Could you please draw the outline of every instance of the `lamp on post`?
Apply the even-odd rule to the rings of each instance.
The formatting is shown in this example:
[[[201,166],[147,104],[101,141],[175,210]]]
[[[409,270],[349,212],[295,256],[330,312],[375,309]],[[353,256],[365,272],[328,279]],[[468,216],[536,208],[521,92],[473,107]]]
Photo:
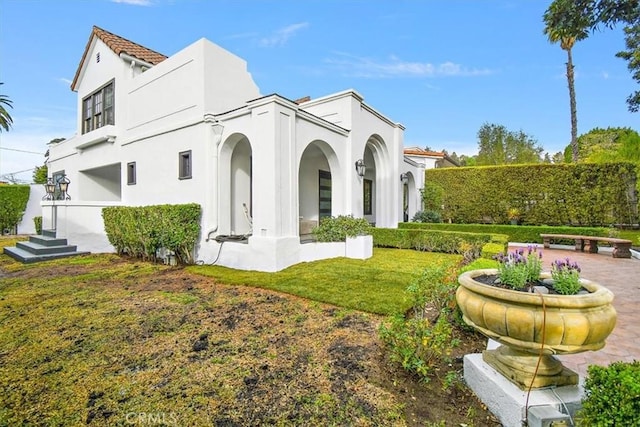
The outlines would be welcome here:
[[[62,177],[58,180],[58,184],[60,192],[61,192],[60,199],[65,200],[71,200],[71,198],[68,193],[68,189],[70,182],[70,181],[66,175],[62,175]]]
[[[52,178],[48,178],[46,183],[44,184],[45,190],[46,193],[42,199],[43,200],[54,200],[54,195],[56,186]]]
[[[366,170],[366,166],[363,160],[362,159],[358,159],[355,163],[355,168],[358,175],[358,176],[363,177],[364,177]]]

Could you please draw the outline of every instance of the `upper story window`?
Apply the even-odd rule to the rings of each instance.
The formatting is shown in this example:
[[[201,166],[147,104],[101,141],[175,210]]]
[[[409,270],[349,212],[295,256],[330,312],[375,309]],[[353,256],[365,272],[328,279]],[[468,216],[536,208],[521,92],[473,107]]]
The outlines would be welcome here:
[[[115,123],[114,104],[114,82],[113,80],[87,97],[83,99],[83,123],[82,134],[86,133],[106,125],[112,125]]]

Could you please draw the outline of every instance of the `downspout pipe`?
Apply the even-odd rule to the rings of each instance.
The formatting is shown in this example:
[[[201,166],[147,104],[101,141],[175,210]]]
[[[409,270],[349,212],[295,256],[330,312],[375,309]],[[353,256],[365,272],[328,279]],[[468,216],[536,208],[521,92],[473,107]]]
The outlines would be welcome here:
[[[211,235],[217,231],[219,227],[219,208],[218,204],[219,192],[219,185],[218,172],[219,164],[218,151],[219,145],[222,140],[222,136],[224,127],[213,114],[204,114],[204,123],[208,124],[207,129],[208,148],[209,154],[207,157],[212,159],[211,167],[207,169],[207,178],[208,188],[206,192],[206,200],[207,212],[211,212],[210,216],[211,220],[209,226],[206,239],[207,242],[211,240]]]
[[[142,66],[144,66],[148,68],[152,68],[153,64],[150,63],[130,55],[126,53],[123,52],[119,54],[120,58],[133,64],[138,64]]]

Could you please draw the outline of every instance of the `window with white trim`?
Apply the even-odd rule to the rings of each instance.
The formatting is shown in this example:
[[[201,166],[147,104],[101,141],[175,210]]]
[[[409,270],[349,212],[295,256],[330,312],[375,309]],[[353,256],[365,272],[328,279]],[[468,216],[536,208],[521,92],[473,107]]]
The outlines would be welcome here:
[[[127,184],[130,185],[135,185],[136,183],[136,162],[130,162],[128,163],[127,164]]]
[[[111,125],[115,124],[114,103],[114,81],[112,80],[100,89],[83,99],[82,108],[83,113],[82,120],[83,118],[82,133],[84,134],[101,127],[105,125]]]
[[[179,152],[179,179],[190,179],[192,176],[192,159],[191,150],[187,151]]]

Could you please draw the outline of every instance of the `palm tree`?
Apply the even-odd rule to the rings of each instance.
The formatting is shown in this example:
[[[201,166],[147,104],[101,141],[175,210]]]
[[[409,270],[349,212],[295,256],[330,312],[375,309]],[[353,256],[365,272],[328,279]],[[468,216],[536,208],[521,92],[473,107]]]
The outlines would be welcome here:
[[[544,14],[543,19],[545,23],[544,33],[548,36],[549,41],[554,44],[559,42],[561,48],[567,52],[566,74],[568,82],[570,101],[571,127],[571,136],[572,158],[573,162],[578,162],[577,121],[577,114],[574,77],[574,68],[572,56],[572,49],[575,43],[588,37],[590,29],[593,23],[592,17],[584,14],[584,10],[578,8],[573,0],[554,0]]]
[[[5,106],[12,108],[12,101],[6,96],[0,94],[0,132],[3,128],[7,132],[12,125],[13,121],[10,115],[5,108]],[[0,82],[0,86],[5,83]]]

